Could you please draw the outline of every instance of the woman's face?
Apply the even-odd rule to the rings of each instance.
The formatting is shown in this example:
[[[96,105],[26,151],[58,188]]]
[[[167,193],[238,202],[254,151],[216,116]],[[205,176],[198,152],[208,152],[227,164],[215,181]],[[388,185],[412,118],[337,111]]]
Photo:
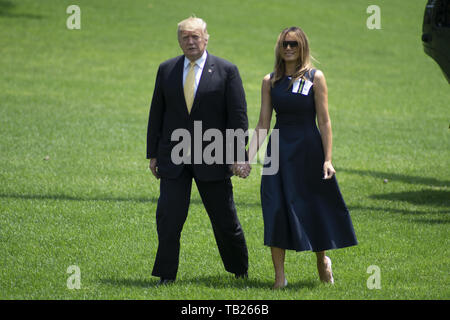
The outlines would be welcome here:
[[[299,45],[295,36],[293,32],[290,32],[286,34],[281,51],[281,56],[285,62],[297,61],[299,57]]]

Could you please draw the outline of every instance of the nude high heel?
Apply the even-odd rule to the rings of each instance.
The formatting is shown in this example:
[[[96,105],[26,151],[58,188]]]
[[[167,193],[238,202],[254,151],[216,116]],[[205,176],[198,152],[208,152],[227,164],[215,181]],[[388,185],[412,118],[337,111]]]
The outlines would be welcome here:
[[[325,256],[325,258],[327,262],[327,272],[328,270],[330,275],[330,279],[329,281],[325,281],[321,280],[326,283],[334,284],[334,281],[332,269],[332,264],[331,259],[327,256]]]
[[[275,287],[275,286],[271,289],[276,290],[282,289],[286,287],[287,287],[288,283],[287,279],[285,278],[284,284],[280,286]]]

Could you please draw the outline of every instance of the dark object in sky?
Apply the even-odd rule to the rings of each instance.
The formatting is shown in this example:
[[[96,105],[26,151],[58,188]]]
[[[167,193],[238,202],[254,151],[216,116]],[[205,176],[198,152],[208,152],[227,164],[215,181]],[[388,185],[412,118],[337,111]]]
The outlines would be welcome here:
[[[424,51],[438,63],[442,70],[448,82],[450,83],[450,0],[428,0],[425,10],[424,16],[422,40],[424,47]]]

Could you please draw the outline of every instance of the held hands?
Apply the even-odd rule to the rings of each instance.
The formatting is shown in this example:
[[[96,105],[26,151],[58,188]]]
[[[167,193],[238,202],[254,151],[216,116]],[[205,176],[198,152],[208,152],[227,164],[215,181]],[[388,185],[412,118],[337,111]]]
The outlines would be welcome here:
[[[329,179],[330,179],[334,176],[336,172],[331,162],[332,161],[325,161],[323,167],[323,171],[324,175],[323,178],[324,180]]]
[[[246,178],[250,175],[251,168],[250,164],[248,162],[244,163],[240,163],[242,164],[234,163],[234,164],[230,166],[230,169],[234,175],[238,176],[242,178]],[[155,158],[150,158],[149,168],[154,176],[158,179],[160,178],[159,173],[158,175],[157,159]]]
[[[230,169],[234,175],[241,177],[239,178],[244,178],[244,179],[248,177],[251,171],[251,165],[247,162],[243,163],[234,163],[234,164],[230,166]]]

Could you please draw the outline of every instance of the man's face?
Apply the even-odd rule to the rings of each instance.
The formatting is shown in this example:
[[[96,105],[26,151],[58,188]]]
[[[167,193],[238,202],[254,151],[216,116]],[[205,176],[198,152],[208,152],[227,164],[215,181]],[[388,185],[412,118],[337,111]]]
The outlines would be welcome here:
[[[183,30],[179,32],[178,38],[180,46],[184,54],[190,61],[194,61],[200,58],[203,54],[205,50],[208,41],[205,37],[201,29],[191,31],[187,31]]]

